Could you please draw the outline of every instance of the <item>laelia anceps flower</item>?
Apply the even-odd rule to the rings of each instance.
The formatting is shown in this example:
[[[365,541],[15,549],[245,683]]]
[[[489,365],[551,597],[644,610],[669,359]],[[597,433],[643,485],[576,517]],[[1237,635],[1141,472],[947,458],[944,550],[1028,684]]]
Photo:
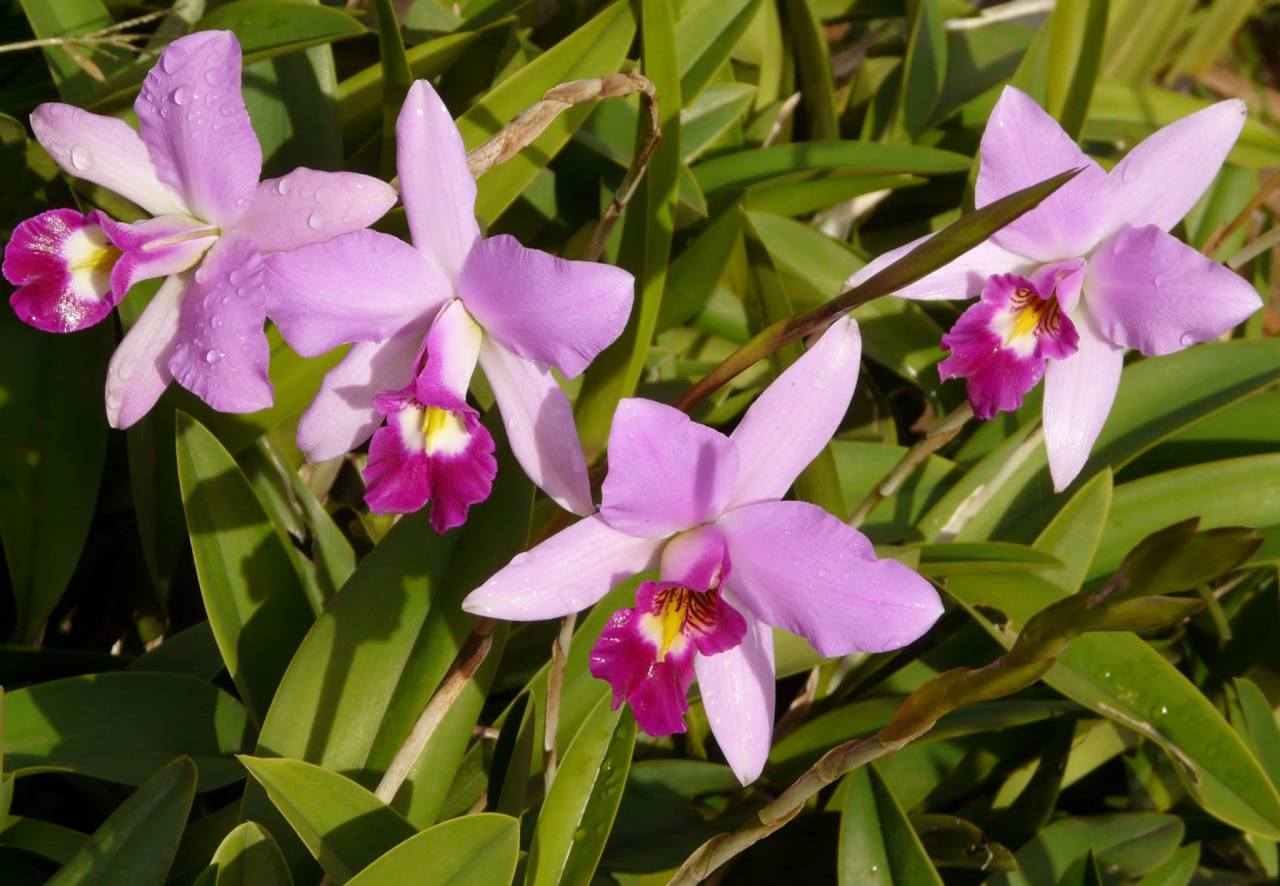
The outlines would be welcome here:
[[[484,371],[502,415],[513,452],[529,476],[558,503],[578,514],[593,509],[584,461],[569,402],[548,367],[574,377],[623,330],[633,297],[633,279],[625,270],[594,262],[568,261],[523,246],[509,235],[482,239],[474,213],[476,193],[460,133],[430,83],[419,81],[410,90],[397,122],[398,176],[413,244],[367,230],[268,259],[271,288],[269,312],[291,347],[308,357],[352,341],[356,345],[328,375],[299,426],[298,446],[312,462],[333,458],[372,438],[366,471],[366,502],[378,513],[408,513],[433,502],[431,522],[441,532],[464,522],[469,506],[488,497],[495,471],[492,439],[465,398],[477,361]]]
[[[1058,491],[1069,485],[1083,466],[1109,412],[1118,386],[1125,349],[1133,348],[1148,356],[1165,355],[1215,338],[1240,323],[1262,305],[1259,296],[1245,280],[1166,233],[1193,207],[1215,177],[1245,122],[1245,105],[1237,100],[1223,101],[1154,132],[1106,174],[1028,95],[1008,86],[994,109],[982,139],[975,201],[980,207],[1066,170],[1083,168],[1076,177],[1037,207],[958,259],[896,293],[915,299],[957,299],[981,296],[942,340],[951,355],[938,366],[943,378],[964,377],[975,413],[983,419],[1020,406],[1024,394],[1044,376],[1043,425],[1051,475]],[[857,284],[917,245],[917,241],[878,258],[848,281]]]
[[[280,179],[258,182],[263,158],[240,92],[242,53],[232,32],[210,31],[190,35],[170,43],[146,78],[135,105],[140,132],[120,120],[59,103],[40,105],[30,118],[36,137],[66,173],[119,193],[155,217],[133,224],[120,223],[97,211],[53,210],[19,224],[5,251],[4,276],[18,288],[10,301],[21,320],[44,331],[73,332],[103,320],[137,281],[167,277],[112,357],[106,384],[106,410],[112,426],[126,428],[148,412],[173,378],[221,412],[249,412],[271,405],[272,398],[264,324],[266,303],[261,254],[307,245],[369,225],[395,204],[394,190],[368,176],[299,169]]]
[[[877,559],[867,538],[814,504],[780,500],[800,472],[825,446],[843,418],[856,380],[861,345],[856,324],[842,319],[762,393],[729,437],[699,424],[673,408],[643,399],[623,400],[615,414],[608,447],[609,469],[600,510],[516,558],[463,601],[468,612],[515,620],[552,619],[590,606],[628,577],[657,568],[659,579],[639,585],[635,606],[615,613],[591,652],[591,673],[612,685],[614,707],[629,702],[642,729],[655,736],[684,731],[688,689],[696,675],[713,732],[734,771],[745,784],[759,775],[768,753],[774,714],[774,668],[771,624],[802,635],[824,656],[898,648],[918,638],[943,611],[938,595],[927,581],[897,561]]]

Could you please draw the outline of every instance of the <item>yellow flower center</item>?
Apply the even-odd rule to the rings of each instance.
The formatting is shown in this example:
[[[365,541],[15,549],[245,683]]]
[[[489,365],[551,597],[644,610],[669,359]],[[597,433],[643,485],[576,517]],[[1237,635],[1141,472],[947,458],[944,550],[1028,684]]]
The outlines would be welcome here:
[[[425,449],[428,454],[439,452],[453,454],[464,449],[469,438],[461,416],[449,410],[431,406],[424,408],[421,426]]]
[[[1041,299],[1037,294],[1026,288],[1020,288],[1015,294],[1012,306],[1014,316],[1005,341],[1006,346],[1030,333],[1042,331],[1055,332],[1060,324],[1060,311],[1056,297]]]

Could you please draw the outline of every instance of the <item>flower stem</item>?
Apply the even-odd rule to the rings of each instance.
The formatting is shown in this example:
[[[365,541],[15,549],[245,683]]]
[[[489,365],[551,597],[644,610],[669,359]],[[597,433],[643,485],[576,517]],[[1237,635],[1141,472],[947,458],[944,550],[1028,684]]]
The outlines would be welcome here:
[[[895,493],[918,466],[956,437],[974,415],[971,405],[967,403],[954,410],[909,449],[891,471],[878,482],[857,507],[847,522],[850,527],[857,528],[861,526],[876,506]]]
[[[564,675],[568,653],[576,623],[576,613],[571,613],[562,619],[560,629],[552,645],[552,653],[549,667],[546,694],[546,710],[544,724],[544,779],[548,791],[554,776],[557,764],[556,753],[556,740],[558,729],[558,719]]]
[[[425,707],[376,788],[376,796],[389,805],[413,769],[434,733],[467,684],[486,659],[492,645],[491,633],[494,623],[492,619],[480,617],[436,691]]]

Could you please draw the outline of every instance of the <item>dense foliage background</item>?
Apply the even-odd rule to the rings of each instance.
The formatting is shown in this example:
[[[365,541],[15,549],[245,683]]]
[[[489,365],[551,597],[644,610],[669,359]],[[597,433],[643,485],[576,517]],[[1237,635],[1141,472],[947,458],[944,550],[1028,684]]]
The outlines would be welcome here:
[[[1116,406],[1080,479],[1055,496],[1038,439],[1038,393],[1016,414],[966,426],[895,487],[880,480],[964,398],[960,384],[938,384],[939,338],[961,307],[880,299],[859,309],[865,366],[842,433],[797,483],[796,494],[847,518],[944,587],[950,611],[925,639],[900,653],[819,662],[803,640],[778,635],[779,725],[765,777],[744,789],[721,760],[696,701],[686,736],[649,740],[586,671],[586,652],[631,583],[578,619],[565,658],[551,654],[561,624],[499,625],[482,641],[458,603],[467,592],[561,518],[506,456],[492,497],[463,528],[437,537],[420,514],[393,523],[364,509],[358,456],[306,466],[293,443],[297,417],[340,354],[304,361],[272,334],[276,406],[251,416],[216,415],[176,387],[128,433],[108,431],[102,408],[106,358],[155,287],[135,286],[116,321],[65,337],[37,333],[0,311],[0,530],[6,567],[0,599],[3,779],[0,783],[0,882],[227,883],[404,882],[663,883],[706,838],[741,827],[829,749],[884,728],[909,694],[946,669],[997,661],[1034,614],[1080,590],[1097,592],[1145,536],[1183,520],[1254,529],[1202,534],[1187,523],[1152,540],[1125,568],[1136,587],[1185,599],[1157,632],[1092,633],[1000,665],[1004,688],[962,706],[927,733],[811,797],[793,824],[754,844],[717,874],[732,883],[1272,883],[1280,872],[1280,644],[1280,281],[1273,273],[1280,192],[1265,188],[1280,160],[1280,4],[1263,0],[1022,0],[1001,4],[943,0],[413,0],[397,37],[388,2],[319,5],[297,0],[192,0],[146,5],[105,0],[10,0],[0,17],[0,240],[22,219],[50,206],[99,206],[126,220],[138,213],[115,196],[61,176],[24,123],[36,104],[56,98],[125,115],[160,46],[191,28],[234,29],[246,54],[245,97],[272,176],[300,165],[390,175],[387,129],[411,76],[433,79],[473,148],[560,82],[640,69],[657,87],[662,138],[605,254],[637,275],[637,307],[626,334],[571,389],[589,458],[600,457],[616,400],[635,391],[669,402],[768,322],[826,302],[867,258],[952,221],[970,206],[976,142],[1001,86],[1014,82],[1040,100],[1106,166],[1153,129],[1228,95],[1248,101],[1251,117],[1229,163],[1177,234],[1248,276],[1269,304],[1230,339],[1126,366]],[[644,138],[636,95],[571,107],[528,149],[479,180],[481,222],[562,256],[581,255]],[[372,793],[446,675],[457,676],[425,749],[389,805]],[[778,366],[775,360],[741,376],[697,409],[701,421],[729,427]],[[1057,608],[1039,624],[1056,637],[1080,614]],[[402,209],[378,226],[403,235]]]

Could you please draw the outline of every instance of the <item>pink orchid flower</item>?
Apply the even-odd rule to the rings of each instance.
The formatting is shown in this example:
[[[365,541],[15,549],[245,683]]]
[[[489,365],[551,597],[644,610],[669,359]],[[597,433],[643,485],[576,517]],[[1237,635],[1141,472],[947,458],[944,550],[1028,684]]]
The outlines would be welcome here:
[[[110,360],[105,394],[108,419],[113,427],[126,428],[147,413],[174,378],[217,411],[250,412],[271,405],[273,393],[268,374],[269,350],[264,331],[266,300],[261,254],[300,247],[368,226],[395,204],[395,191],[371,176],[298,169],[281,178],[259,182],[263,155],[241,96],[241,51],[231,31],[195,32],[170,44],[146,78],[135,105],[140,131],[122,121],[56,102],[39,106],[30,119],[36,137],[65,172],[120,194],[154,216],[135,224],[123,224],[96,210],[86,215],[70,209],[52,210],[20,223],[6,249],[2,273],[17,288],[10,303],[22,321],[47,332],[73,332],[104,320],[135,282],[160,277],[166,279]]]
[[[482,238],[474,213],[476,191],[460,133],[441,100],[426,80],[412,85],[396,124],[399,181],[413,245],[384,234],[363,230],[321,245],[269,257],[270,315],[290,345],[304,356],[317,355],[345,343],[356,343],[340,364],[330,371],[299,426],[298,445],[310,461],[323,461],[350,451],[372,436],[365,475],[367,504],[378,513],[409,513],[432,502],[431,525],[441,533],[464,522],[469,506],[488,497],[496,470],[491,437],[465,399],[477,363],[483,369],[500,410],[513,453],[532,480],[566,509],[581,514],[593,510],[586,469],[569,401],[549,369],[553,366],[570,378],[580,373],[624,328],[634,294],[631,274],[601,263],[565,260],[524,246],[508,235]]]
[[[1114,402],[1126,348],[1151,356],[1168,354],[1219,337],[1262,306],[1250,283],[1166,233],[1191,209],[1212,182],[1243,126],[1246,108],[1239,99],[1220,102],[1165,127],[1141,142],[1107,174],[1028,95],[1007,86],[994,109],[982,139],[975,201],[979,207],[1071,168],[1083,171],[1036,208],[956,260],[895,294],[912,299],[959,299],[981,296],[941,341],[951,354],[938,365],[942,378],[963,377],[976,415],[984,419],[1020,406],[1024,395],[1044,376],[1043,422],[1049,465],[1056,490],[1066,489],[1082,468]],[[879,257],[852,277],[847,285],[860,283],[923,241],[919,240]]]
[[[857,326],[847,318],[839,321],[757,398],[730,437],[695,422],[673,408],[643,399],[622,400],[614,417],[608,448],[609,464],[601,509],[519,556],[466,598],[462,607],[472,613],[513,620],[549,619],[587,608],[630,576],[658,569],[659,579],[640,584],[635,607],[618,611],[608,623],[590,655],[591,673],[612,686],[614,708],[629,701],[641,728],[653,736],[685,731],[686,694],[696,674],[712,729],[727,760],[744,785],[759,776],[768,753],[774,716],[774,659],[770,624],[802,635],[824,656],[897,649],[920,637],[942,613],[941,601],[930,583],[897,561],[878,559],[865,536],[813,504],[780,500],[801,471],[825,446],[843,419],[855,386],[861,347]]]

